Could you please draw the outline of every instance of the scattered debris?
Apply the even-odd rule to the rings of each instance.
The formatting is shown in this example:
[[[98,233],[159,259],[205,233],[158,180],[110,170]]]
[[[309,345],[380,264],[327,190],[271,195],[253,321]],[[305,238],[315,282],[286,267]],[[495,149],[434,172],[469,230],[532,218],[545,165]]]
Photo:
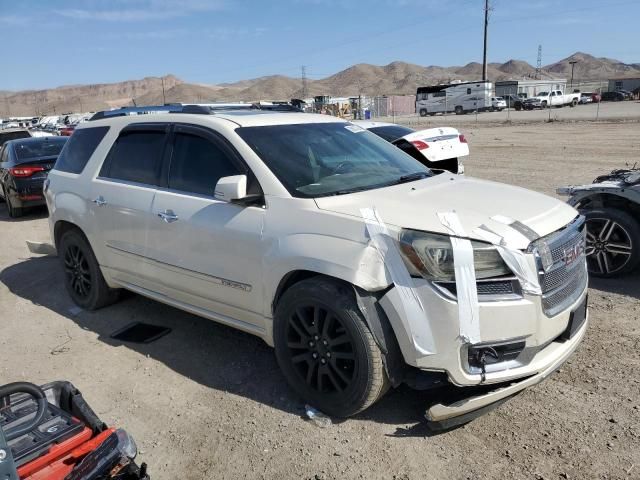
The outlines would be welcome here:
[[[69,343],[73,340],[72,336],[69,333],[67,329],[66,332],[67,340],[51,349],[50,354],[53,355],[57,355],[62,354],[67,352],[71,349],[65,345]]]
[[[305,411],[307,418],[312,421],[315,425],[321,428],[325,428],[331,426],[332,422],[331,418],[314,408],[309,405],[305,405]]]
[[[26,240],[27,247],[31,253],[42,255],[46,255],[57,256],[57,252],[54,246],[49,243],[37,242]]]

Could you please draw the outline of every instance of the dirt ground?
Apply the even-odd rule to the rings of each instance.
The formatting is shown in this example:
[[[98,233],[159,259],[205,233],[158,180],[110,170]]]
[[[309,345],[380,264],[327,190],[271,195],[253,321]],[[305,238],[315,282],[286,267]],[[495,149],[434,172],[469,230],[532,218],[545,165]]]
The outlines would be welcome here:
[[[64,289],[57,258],[30,256],[24,240],[48,241],[46,211],[35,212],[18,221],[9,221],[4,203],[0,205],[0,383],[25,379],[39,383],[66,378],[74,383],[106,422],[126,427],[137,438],[141,460],[147,462],[153,479],[267,478],[336,479],[639,479],[640,471],[640,274],[608,281],[592,281],[590,292],[590,327],[585,341],[565,366],[542,384],[531,388],[494,411],[458,429],[437,435],[426,430],[423,414],[433,395],[403,388],[390,392],[381,402],[355,418],[321,429],[303,418],[303,403],[287,386],[278,369],[272,350],[258,339],[135,295],[95,313],[75,309]],[[597,175],[640,159],[640,123],[542,123],[511,126],[459,125],[469,142],[472,153],[467,162],[468,175],[503,181],[551,194],[558,185],[591,181]],[[170,326],[172,333],[149,345],[125,344],[109,338],[113,331],[134,320]]]

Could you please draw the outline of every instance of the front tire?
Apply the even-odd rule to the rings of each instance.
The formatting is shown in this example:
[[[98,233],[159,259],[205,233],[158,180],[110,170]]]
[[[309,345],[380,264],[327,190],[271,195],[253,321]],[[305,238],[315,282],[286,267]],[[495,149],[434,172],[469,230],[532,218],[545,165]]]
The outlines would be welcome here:
[[[462,115],[464,112],[462,106],[456,106],[454,110],[454,113],[457,115]]]
[[[640,262],[640,224],[630,214],[618,209],[606,207],[585,211],[587,234],[586,247],[587,265],[590,275],[607,278],[632,271]]]
[[[363,411],[377,401],[387,390],[388,384],[381,353],[357,305],[354,295],[349,286],[330,279],[316,277],[296,283],[284,293],[276,307],[274,323],[274,341],[277,360],[290,386],[308,403],[331,416],[348,417]]]
[[[74,229],[66,232],[62,235],[60,242],[60,256],[65,275],[65,286],[74,303],[87,310],[96,310],[115,302],[119,296],[119,290],[109,288],[105,281],[96,258],[87,240],[79,231]]]
[[[426,117],[428,113],[427,109],[423,108],[419,110],[419,113],[421,117]]]

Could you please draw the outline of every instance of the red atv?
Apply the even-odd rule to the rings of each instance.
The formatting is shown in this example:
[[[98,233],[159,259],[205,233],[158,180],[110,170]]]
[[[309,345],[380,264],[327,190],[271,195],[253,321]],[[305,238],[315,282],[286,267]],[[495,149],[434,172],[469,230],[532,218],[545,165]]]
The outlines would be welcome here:
[[[81,394],[71,383],[60,381],[39,387],[28,382],[18,382],[0,386],[0,480],[104,480],[108,479],[131,480],[149,480],[144,462],[139,468],[135,462],[137,448],[132,438],[123,430],[109,427],[102,422],[85,401]]]

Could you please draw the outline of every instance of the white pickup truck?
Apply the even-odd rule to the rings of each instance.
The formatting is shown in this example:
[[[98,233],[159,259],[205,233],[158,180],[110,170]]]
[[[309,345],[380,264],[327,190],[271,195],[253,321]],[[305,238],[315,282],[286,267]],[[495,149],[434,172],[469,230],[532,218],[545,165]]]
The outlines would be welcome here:
[[[529,109],[536,108],[546,108],[550,106],[562,107],[563,106],[568,105],[572,107],[578,104],[580,100],[580,93],[563,94],[562,90],[553,90],[549,91],[544,91],[539,93],[535,96],[528,99],[524,102],[524,106]]]

